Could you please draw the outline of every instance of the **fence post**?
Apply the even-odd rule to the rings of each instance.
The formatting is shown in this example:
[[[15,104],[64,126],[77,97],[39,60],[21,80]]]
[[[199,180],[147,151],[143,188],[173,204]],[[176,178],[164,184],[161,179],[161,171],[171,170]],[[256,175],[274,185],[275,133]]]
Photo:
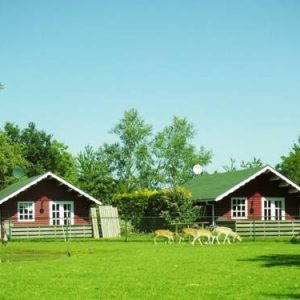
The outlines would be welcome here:
[[[13,238],[11,237],[12,231],[12,230],[11,226],[12,228],[11,223],[11,219],[9,216],[9,239]]]
[[[127,217],[126,215],[125,220],[125,242],[128,242],[128,226],[127,221],[128,223]]]
[[[3,230],[3,226],[2,219],[1,210],[0,213],[0,237],[2,240]]]
[[[69,239],[69,220],[67,220],[66,224],[67,222],[66,226],[67,224],[66,229],[66,238],[68,243]]]
[[[254,243],[256,239],[256,223],[254,219],[253,221],[253,239]]]

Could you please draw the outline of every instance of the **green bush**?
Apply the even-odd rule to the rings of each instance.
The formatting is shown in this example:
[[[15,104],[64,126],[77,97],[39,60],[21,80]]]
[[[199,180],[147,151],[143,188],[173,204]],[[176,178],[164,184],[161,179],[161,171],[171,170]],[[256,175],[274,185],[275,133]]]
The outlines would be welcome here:
[[[130,220],[126,220],[122,219],[120,221],[120,226],[121,236],[124,236],[126,233],[127,230],[127,235],[131,235],[130,234],[134,233],[135,230],[133,225],[132,224]]]
[[[113,205],[118,207],[119,212],[122,217],[128,220],[130,220],[135,229],[139,231],[148,232],[158,228],[166,228],[171,227],[171,222],[190,222],[195,220],[199,214],[199,210],[194,208],[191,198],[191,193],[182,187],[178,187],[174,189],[150,190],[145,189],[136,191],[132,193],[115,194],[112,200]]]

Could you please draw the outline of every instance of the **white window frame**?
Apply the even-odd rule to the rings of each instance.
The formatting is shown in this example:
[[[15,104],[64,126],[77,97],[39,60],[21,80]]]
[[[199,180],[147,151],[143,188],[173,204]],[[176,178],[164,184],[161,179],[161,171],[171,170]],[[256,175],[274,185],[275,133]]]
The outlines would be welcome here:
[[[17,208],[18,214],[17,212],[18,218],[18,222],[35,222],[35,202],[33,201],[18,201],[17,204]],[[32,208],[32,219],[21,219],[20,216],[21,215],[20,212],[20,208],[21,204],[25,204],[23,203],[28,204],[30,204]]]
[[[276,200],[280,200],[282,204],[281,206],[282,214],[281,220],[285,220],[285,197],[262,197],[261,200],[261,211],[262,213],[261,218],[263,221],[267,221],[269,220],[265,220],[265,214],[264,209],[265,209],[264,205],[264,201],[266,200],[270,200],[271,202],[271,220],[269,221],[281,221],[275,219],[275,215],[273,216],[272,217],[272,212],[274,212],[274,203]]]
[[[63,226],[64,224],[53,225],[53,217],[52,212],[53,212],[52,208],[52,204],[59,204],[60,206],[60,213],[62,212],[62,208],[64,204],[71,204],[71,215],[70,220],[71,218],[71,223],[68,225],[74,225],[74,201],[62,201],[58,200],[56,201],[49,201],[49,224],[52,226]],[[62,218],[64,217],[59,217]],[[61,223],[61,220],[60,221]]]
[[[231,200],[231,219],[248,219],[248,198],[246,197],[232,197]],[[233,215],[233,202],[237,200],[244,200],[245,202],[245,216],[238,217]]]

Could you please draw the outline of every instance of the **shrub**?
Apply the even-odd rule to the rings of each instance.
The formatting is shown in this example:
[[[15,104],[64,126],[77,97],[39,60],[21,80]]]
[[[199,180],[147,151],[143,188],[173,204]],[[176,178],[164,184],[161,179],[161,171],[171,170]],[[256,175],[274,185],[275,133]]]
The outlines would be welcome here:
[[[156,228],[166,228],[170,227],[172,222],[193,222],[199,214],[198,210],[194,208],[191,198],[191,193],[182,187],[178,187],[174,189],[150,190],[145,189],[136,191],[132,193],[115,194],[112,200],[113,205],[118,207],[120,215],[132,222],[132,224],[137,230],[149,232]]]
[[[126,234],[126,230],[128,235],[129,235],[133,233],[134,233],[134,227],[131,222],[132,221],[128,220],[121,219],[120,222],[120,226],[121,236],[123,236]]]

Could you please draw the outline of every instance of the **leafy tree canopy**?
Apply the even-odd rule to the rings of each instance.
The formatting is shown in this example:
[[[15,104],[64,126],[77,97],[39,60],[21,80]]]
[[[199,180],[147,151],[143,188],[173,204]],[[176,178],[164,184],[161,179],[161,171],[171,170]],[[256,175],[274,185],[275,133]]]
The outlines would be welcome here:
[[[8,139],[9,143],[19,148],[21,152],[21,155],[26,162],[26,166],[25,171],[27,176],[33,176],[41,174],[47,171],[51,171],[63,177],[72,182],[76,181],[76,169],[75,162],[71,154],[67,150],[67,146],[55,140],[51,134],[49,134],[42,130],[38,130],[35,124],[31,122],[27,127],[21,130],[19,127],[12,123],[6,123],[4,127],[3,133]]]
[[[24,169],[27,165],[27,161],[23,158],[21,148],[19,144],[14,144],[4,133],[0,131],[0,188],[2,188],[14,181],[13,174],[13,170],[18,167],[23,167]]]
[[[281,157],[281,161],[276,167],[277,169],[293,181],[298,184],[300,184],[300,137],[299,135],[298,142],[294,143],[288,155],[284,156]]]
[[[112,198],[113,193],[130,193],[136,190],[143,189],[152,189],[178,186],[193,176],[192,169],[193,165],[199,163],[204,166],[211,162],[212,153],[203,147],[196,148],[192,143],[195,132],[193,125],[183,118],[174,117],[171,125],[166,127],[161,131],[154,135],[152,131],[152,126],[146,123],[135,109],[130,109],[124,113],[122,118],[110,132],[116,136],[116,143],[109,144],[105,143],[99,149],[95,150],[88,146],[77,158],[77,163],[79,174],[79,181],[83,189],[91,192],[95,197],[99,197],[103,202],[110,203]]]
[[[98,149],[99,150],[94,150],[91,146],[87,146],[78,156],[77,158],[78,178],[78,182],[81,188],[100,200],[104,203],[109,204],[111,203],[111,195],[117,192],[117,181],[113,177],[113,171],[110,157],[103,147]]]
[[[146,123],[135,109],[130,109],[124,113],[123,117],[120,121],[111,131],[117,138],[117,143],[110,145],[105,144],[102,149],[105,153],[111,157],[111,163],[116,171],[117,179],[121,182],[125,189],[125,191],[132,191],[137,188],[146,187],[147,185],[148,175],[152,164],[151,151],[150,149],[151,145],[150,139],[152,134],[152,126]]]
[[[105,143],[97,149],[87,146],[74,160],[66,145],[54,139],[52,135],[43,130],[39,130],[33,122],[23,129],[12,123],[6,123],[1,133],[5,149],[1,153],[10,152],[11,156],[7,156],[7,161],[3,164],[2,177],[3,185],[8,183],[13,167],[24,166],[26,175],[32,176],[51,171],[65,178],[73,183],[78,183],[80,187],[105,203],[111,203],[112,195],[116,193],[129,193],[139,189],[172,188],[180,185],[193,176],[192,169],[193,165],[198,164],[205,166],[211,162],[212,154],[202,146],[197,148],[192,142],[195,132],[193,125],[184,118],[174,117],[171,124],[167,126],[154,136],[151,125],[147,124],[135,109],[126,110],[120,121],[110,131],[115,137],[115,143]]]
[[[182,184],[193,177],[192,168],[195,164],[200,164],[204,166],[208,165],[211,161],[213,154],[202,146],[198,149],[191,143],[195,135],[195,131],[193,125],[188,122],[186,118],[182,118],[174,117],[171,125],[167,126],[157,134],[154,140],[154,148],[153,148],[156,164],[156,173],[160,174],[159,181],[169,187],[174,187]]]

